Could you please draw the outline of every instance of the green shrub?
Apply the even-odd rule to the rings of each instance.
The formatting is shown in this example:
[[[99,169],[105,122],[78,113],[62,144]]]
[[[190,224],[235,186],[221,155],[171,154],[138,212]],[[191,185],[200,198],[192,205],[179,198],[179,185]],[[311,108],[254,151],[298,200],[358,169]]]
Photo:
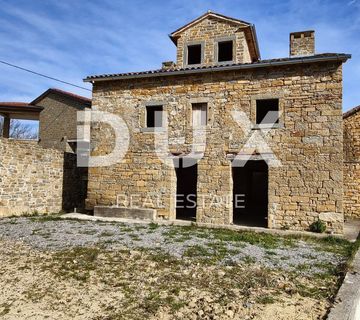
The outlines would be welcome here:
[[[326,230],[326,224],[322,221],[319,219],[317,221],[313,222],[310,226],[310,231],[318,233],[324,233]]]

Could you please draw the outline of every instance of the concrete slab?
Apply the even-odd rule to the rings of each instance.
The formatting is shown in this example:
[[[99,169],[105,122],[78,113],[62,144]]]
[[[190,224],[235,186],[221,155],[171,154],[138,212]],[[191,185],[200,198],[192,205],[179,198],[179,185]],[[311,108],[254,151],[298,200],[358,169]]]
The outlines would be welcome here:
[[[328,316],[328,320],[360,320],[360,249],[356,255],[353,262],[352,266],[352,270],[348,272],[340,289],[335,300],[335,304]]]
[[[153,220],[156,218],[156,210],[153,209],[137,208],[117,207],[103,206],[95,206],[94,211],[94,216],[101,217],[123,218],[128,219]]]
[[[352,242],[355,242],[359,235],[360,231],[360,219],[347,219],[345,220],[344,229],[344,238]]]

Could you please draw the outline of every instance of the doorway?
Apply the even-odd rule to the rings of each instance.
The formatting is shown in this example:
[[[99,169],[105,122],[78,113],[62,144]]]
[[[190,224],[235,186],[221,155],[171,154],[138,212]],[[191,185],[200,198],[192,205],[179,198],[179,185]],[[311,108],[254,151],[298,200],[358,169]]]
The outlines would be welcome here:
[[[243,167],[232,166],[233,188],[233,223],[240,225],[262,227],[267,227],[268,207],[268,167],[266,162],[262,160],[257,161],[251,160],[246,163]]]
[[[185,167],[184,164],[184,159],[179,157],[179,164],[177,168],[175,168],[176,172],[177,183],[176,192],[176,219],[185,220],[196,221],[197,195],[197,185],[198,167],[196,161],[194,164],[185,162]],[[186,159],[187,161],[191,161],[191,159]],[[193,164],[190,166],[188,165]]]

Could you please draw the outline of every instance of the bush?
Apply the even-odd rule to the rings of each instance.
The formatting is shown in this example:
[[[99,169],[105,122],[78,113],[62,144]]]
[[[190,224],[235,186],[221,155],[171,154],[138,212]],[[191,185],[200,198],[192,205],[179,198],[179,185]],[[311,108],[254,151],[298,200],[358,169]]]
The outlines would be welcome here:
[[[326,230],[326,224],[322,221],[319,219],[317,221],[313,222],[310,226],[310,231],[318,233],[324,233]]]

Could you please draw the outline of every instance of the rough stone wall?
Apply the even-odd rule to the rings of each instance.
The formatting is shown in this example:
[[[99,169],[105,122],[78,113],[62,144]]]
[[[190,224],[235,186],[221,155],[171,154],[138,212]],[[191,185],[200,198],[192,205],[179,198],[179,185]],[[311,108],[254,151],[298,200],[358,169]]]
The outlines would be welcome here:
[[[302,56],[313,55],[315,52],[315,35],[314,31],[309,31],[305,32],[299,32],[291,33],[290,36],[290,56]]]
[[[24,141],[4,139],[0,139],[0,217],[12,215],[17,215],[36,212],[41,213],[52,213],[61,211],[62,207],[63,177],[63,152],[52,149],[46,149],[38,145],[38,143],[33,141]]]
[[[130,131],[130,147],[123,162],[106,167],[90,168],[87,205],[90,210],[96,205],[113,205],[118,204],[133,207],[137,206],[157,209],[158,217],[175,219],[175,206],[176,180],[175,170],[160,161],[154,151],[154,132],[143,132],[146,103],[162,100],[168,118],[170,149],[185,153],[190,152],[192,139],[191,102],[207,102],[209,107],[205,157],[198,162],[198,177],[197,194],[231,200],[229,206],[224,202],[209,208],[207,200],[197,206],[197,221],[220,224],[232,224],[232,189],[231,163],[227,153],[239,152],[247,139],[230,114],[231,110],[244,111],[251,120],[255,117],[255,101],[259,98],[279,98],[282,115],[280,128],[272,129],[266,138],[275,155],[282,163],[282,167],[269,169],[269,188],[268,227],[273,228],[288,228],[296,230],[304,230],[319,217],[328,223],[328,230],[338,233],[343,231],[343,170],[342,91],[342,69],[339,63],[319,63],[306,65],[200,74],[196,75],[103,82],[95,82],[93,92],[93,105],[96,109],[114,113],[124,119]],[[106,126],[97,123],[92,129],[93,155],[100,155],[110,151],[113,145],[113,132]],[[118,202],[117,195],[137,195],[133,201]],[[179,146],[174,139],[182,140]]]
[[[205,19],[184,31],[178,40],[177,45],[177,66],[181,67],[185,67],[186,60],[185,53],[185,49],[188,43],[204,42],[204,60],[203,65],[213,65],[218,63],[215,59],[215,47],[217,44],[216,40],[229,37],[234,37],[235,48],[234,63],[250,63],[251,59],[247,42],[243,31],[239,30],[239,25],[234,23],[223,21],[210,16],[209,18]]]
[[[77,135],[77,111],[84,110],[84,103],[71,98],[53,93],[52,92],[37,104],[45,109],[40,113],[39,132],[40,145],[49,148],[53,148],[65,151],[71,151],[66,141],[76,139]]]
[[[357,112],[344,118],[344,212],[345,216],[360,218],[360,112]]]

